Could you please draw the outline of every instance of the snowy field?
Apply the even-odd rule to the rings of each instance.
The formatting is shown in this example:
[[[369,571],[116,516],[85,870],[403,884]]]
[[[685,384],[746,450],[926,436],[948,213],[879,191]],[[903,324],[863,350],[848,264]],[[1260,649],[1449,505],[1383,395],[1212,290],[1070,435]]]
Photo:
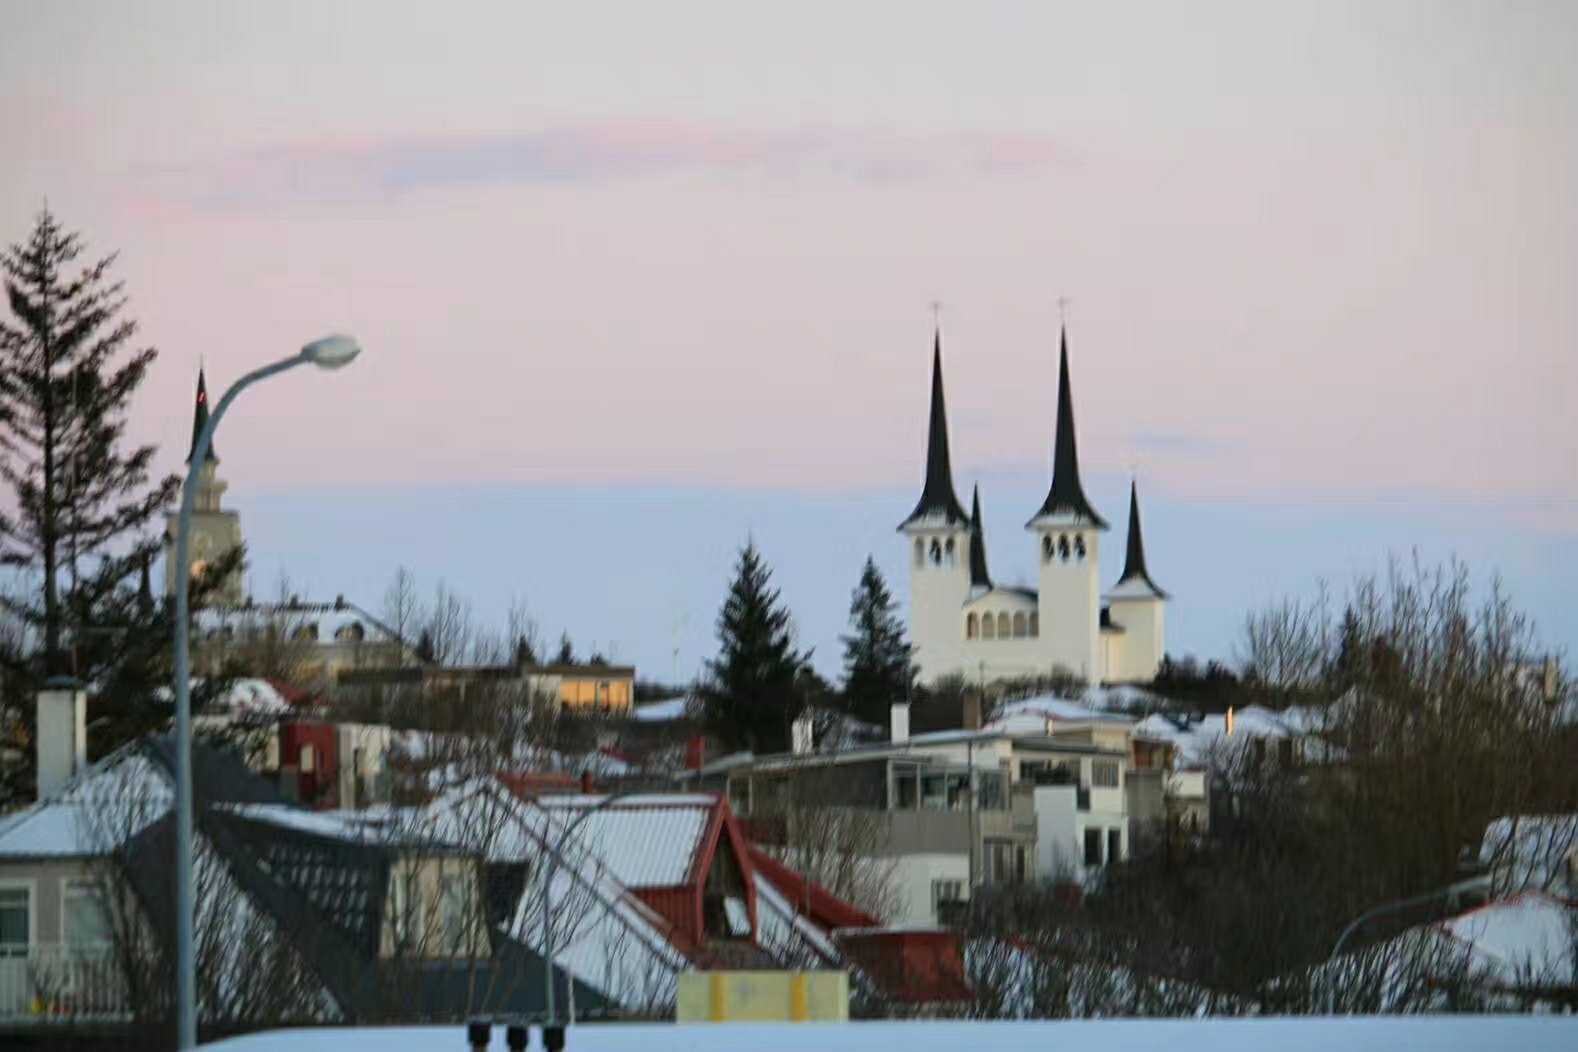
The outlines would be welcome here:
[[[1103,1052],[1351,1052],[1362,1050],[1457,1052],[1515,1049],[1519,1052],[1571,1052],[1578,1047],[1578,1018],[1536,1017],[1439,1016],[1424,1018],[1309,1018],[1192,1021],[1134,1020],[1015,1023],[922,1022],[821,1024],[583,1025],[569,1029],[565,1052],[804,1052],[870,1052],[887,1047],[912,1052],[957,1052],[974,1049],[996,1052],[1050,1052],[1057,1049],[1099,1049]],[[301,1030],[252,1035],[205,1046],[230,1052],[297,1052],[308,1048],[334,1052],[467,1052],[465,1026]],[[494,1027],[491,1049],[505,1049],[504,1027]],[[540,1036],[534,1027],[530,1048],[541,1049]]]

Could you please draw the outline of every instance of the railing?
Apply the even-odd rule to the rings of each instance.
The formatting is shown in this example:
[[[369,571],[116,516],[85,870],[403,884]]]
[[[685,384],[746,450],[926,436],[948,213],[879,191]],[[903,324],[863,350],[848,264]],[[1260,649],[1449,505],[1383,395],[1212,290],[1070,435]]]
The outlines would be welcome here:
[[[0,1023],[49,1022],[94,1019],[120,1019],[128,1015],[124,983],[117,959],[107,947],[82,948],[55,944],[31,946],[25,950],[0,950]]]

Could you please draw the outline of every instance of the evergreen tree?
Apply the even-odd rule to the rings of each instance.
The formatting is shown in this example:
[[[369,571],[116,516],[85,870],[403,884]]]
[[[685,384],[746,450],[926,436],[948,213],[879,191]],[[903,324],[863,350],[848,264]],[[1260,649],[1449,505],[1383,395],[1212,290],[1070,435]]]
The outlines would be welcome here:
[[[561,634],[559,649],[554,662],[560,665],[575,665],[576,659],[572,642],[567,632]]]
[[[30,739],[34,728],[34,695],[45,678],[65,674],[97,687],[90,704],[90,758],[166,722],[169,704],[155,701],[154,688],[169,684],[173,622],[168,603],[154,604],[139,578],[162,548],[158,520],[178,495],[179,477],[150,478],[155,446],[130,446],[124,434],[130,404],[157,352],[133,347],[138,325],[124,314],[123,285],[109,276],[115,256],[79,265],[85,244],[46,210],[39,215],[29,239],[0,253],[9,316],[0,315],[0,479],[10,491],[0,518],[0,561],[21,571],[22,587],[0,597],[0,605],[18,630],[17,645],[4,647],[5,701]],[[193,588],[193,606],[200,605],[215,583],[241,563],[238,551],[211,568]],[[28,747],[24,766],[7,771],[2,795],[25,795],[31,791],[33,750]]]
[[[535,666],[537,662],[537,656],[530,640],[524,634],[517,637],[515,652],[516,665],[523,666]]]
[[[797,652],[793,645],[791,617],[781,604],[778,590],[770,587],[771,573],[753,544],[748,542],[741,552],[735,577],[718,619],[719,657],[708,662],[707,682],[701,688],[706,723],[727,749],[748,749],[759,754],[788,750],[791,724],[804,704],[796,682],[810,655]]]
[[[437,664],[436,646],[430,629],[423,629],[419,637],[415,650],[415,655],[418,661],[425,665]]]
[[[896,614],[895,605],[884,580],[873,559],[868,556],[850,606],[851,634],[843,637],[844,647],[845,698],[850,714],[865,722],[883,725],[887,722],[891,705],[908,697],[916,675],[902,622]]]

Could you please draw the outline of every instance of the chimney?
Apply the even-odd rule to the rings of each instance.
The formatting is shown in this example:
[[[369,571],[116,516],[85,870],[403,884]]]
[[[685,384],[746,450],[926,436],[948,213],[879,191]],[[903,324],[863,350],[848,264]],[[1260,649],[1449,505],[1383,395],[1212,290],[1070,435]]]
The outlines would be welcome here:
[[[584,770],[580,776],[580,790],[583,795],[593,795],[595,787],[592,772],[588,770]]]
[[[890,724],[890,741],[895,744],[907,742],[910,737],[910,706],[906,701],[891,705]]]
[[[86,695],[70,677],[59,676],[49,679],[37,696],[36,743],[36,795],[41,799],[55,792],[86,766]]]
[[[814,751],[813,719],[808,712],[796,718],[791,727],[791,752],[796,755],[807,755]]]
[[[967,695],[963,698],[962,729],[969,731],[979,731],[982,726],[982,711],[983,705],[982,698],[978,695]]]
[[[688,771],[698,771],[704,766],[705,758],[705,738],[701,735],[690,735],[686,743],[686,755],[685,766]]]

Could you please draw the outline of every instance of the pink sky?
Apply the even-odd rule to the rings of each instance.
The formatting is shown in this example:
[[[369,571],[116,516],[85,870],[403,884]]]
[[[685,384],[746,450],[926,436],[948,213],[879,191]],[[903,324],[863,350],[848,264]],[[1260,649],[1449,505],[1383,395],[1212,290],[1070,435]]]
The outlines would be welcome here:
[[[138,406],[138,431],[183,454],[193,374],[202,356],[213,387],[328,330],[356,333],[368,352],[350,373],[279,380],[228,419],[220,448],[236,486],[667,481],[804,490],[908,485],[919,480],[932,299],[941,298],[955,461],[961,473],[1048,462],[1059,296],[1068,298],[1082,454],[1092,469],[1137,467],[1151,485],[1182,495],[1327,502],[1397,494],[1485,502],[1521,525],[1578,533],[1578,364],[1578,4],[1306,4],[800,3],[776,7],[720,3],[530,5],[50,3],[10,11],[0,51],[0,239],[20,240],[43,198],[99,249],[120,249],[133,310],[162,356]]]

